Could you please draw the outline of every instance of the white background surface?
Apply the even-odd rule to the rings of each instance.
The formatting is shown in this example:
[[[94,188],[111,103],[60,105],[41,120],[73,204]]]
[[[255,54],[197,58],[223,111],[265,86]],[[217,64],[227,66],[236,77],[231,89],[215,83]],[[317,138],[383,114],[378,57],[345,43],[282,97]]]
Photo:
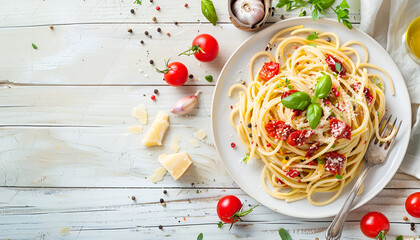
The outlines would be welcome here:
[[[206,239],[279,239],[278,228],[288,229],[294,239],[323,239],[324,232],[331,219],[302,220],[282,215],[261,206],[229,232],[227,226],[218,230],[215,206],[222,195],[233,194],[250,204],[257,204],[239,189],[223,169],[215,151],[210,129],[210,107],[214,84],[204,80],[204,75],[211,74],[216,79],[224,63],[237,46],[253,34],[237,30],[228,20],[225,1],[215,1],[220,23],[215,27],[208,23],[202,15],[198,1],[145,1],[141,7],[130,1],[46,1],[2,0],[0,6],[0,78],[3,82],[0,92],[0,192],[0,239],[195,239],[201,231]],[[350,214],[342,239],[364,239],[358,225],[362,216],[369,211],[382,211],[391,221],[390,239],[398,235],[420,235],[409,230],[411,221],[419,223],[418,219],[402,220],[406,214],[403,204],[407,195],[420,190],[420,181],[403,174],[397,174],[378,196]],[[149,110],[149,123],[159,110],[168,110],[174,101],[183,96],[195,93],[197,89],[203,90],[198,109],[189,117],[170,115],[171,125],[162,147],[146,148],[139,144],[143,135],[130,134],[125,127],[137,125],[138,121],[130,116],[132,107],[144,102]],[[159,165],[157,158],[161,152],[171,153],[170,140],[174,134],[182,135],[181,150],[187,150],[195,163],[182,178],[175,182],[168,174],[161,183],[153,184],[147,179]],[[221,51],[215,62],[199,64],[193,57],[176,57],[179,52],[187,48],[198,33],[212,33],[219,42]],[[179,89],[167,86],[149,63],[152,58],[157,66],[162,68],[164,57],[183,61],[195,78]],[[209,135],[196,149],[188,143],[193,133],[203,127]],[[298,15],[277,10],[269,22],[278,22],[282,14],[287,18]],[[160,93],[155,102],[149,99],[156,87]],[[350,16],[353,22],[360,22],[357,11]],[[158,201],[163,197],[167,204],[164,208]],[[152,36],[152,40],[142,33],[147,30]],[[133,34],[127,33],[127,28],[133,28]],[[36,43],[38,50],[32,48],[31,43]],[[158,18],[156,23],[151,20],[154,15]],[[161,26],[163,34],[155,30]],[[129,13],[133,7],[137,14]],[[163,189],[168,191],[167,196],[162,193]],[[161,11],[154,10],[159,4]],[[48,28],[52,23],[54,30]]]

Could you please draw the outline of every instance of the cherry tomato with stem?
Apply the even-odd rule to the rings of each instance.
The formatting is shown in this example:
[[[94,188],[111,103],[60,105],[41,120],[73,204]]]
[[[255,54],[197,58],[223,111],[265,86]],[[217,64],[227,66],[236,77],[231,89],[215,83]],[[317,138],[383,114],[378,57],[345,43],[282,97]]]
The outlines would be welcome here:
[[[166,69],[162,70],[156,69],[157,72],[165,74],[164,75],[165,80],[169,85],[177,87],[184,85],[187,80],[188,76],[188,70],[184,64],[179,62],[172,62],[168,64],[168,61],[165,61],[165,63]]]
[[[406,210],[408,213],[410,215],[416,218],[420,218],[420,192],[417,192],[412,194],[406,199],[405,206]]]
[[[193,55],[197,58],[196,59],[202,62],[208,62],[212,61],[217,57],[219,50],[219,46],[217,40],[212,36],[208,34],[200,34],[193,40],[192,45],[189,49],[179,54],[179,56],[182,55],[186,55],[188,56]]]
[[[389,231],[390,227],[390,225],[389,221],[385,215],[381,213],[377,212],[370,212],[363,217],[360,223],[360,227],[363,234],[368,237],[377,239],[381,240],[385,239],[385,234]]]
[[[221,221],[225,223],[230,223],[231,225],[230,229],[231,228],[235,222],[239,221],[241,217],[245,216],[251,212],[252,212],[254,208],[258,206],[259,205],[256,205],[248,210],[243,212],[243,205],[239,199],[235,196],[231,195],[228,195],[223,197],[218,201],[217,208],[217,213]]]

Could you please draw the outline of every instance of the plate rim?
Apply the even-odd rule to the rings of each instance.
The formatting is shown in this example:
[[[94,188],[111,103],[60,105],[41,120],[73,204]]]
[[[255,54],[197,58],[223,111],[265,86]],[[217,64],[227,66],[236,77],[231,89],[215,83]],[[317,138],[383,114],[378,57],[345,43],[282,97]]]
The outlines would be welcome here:
[[[269,205],[264,204],[260,197],[251,194],[239,185],[236,179],[228,169],[224,160],[222,159],[218,145],[215,138],[216,134],[215,129],[215,106],[216,94],[219,88],[221,78],[226,69],[228,64],[241,48],[251,40],[256,37],[270,31],[273,28],[278,28],[278,30],[284,29],[286,27],[280,27],[284,24],[297,21],[296,25],[303,25],[306,23],[299,23],[300,20],[313,19],[310,17],[295,17],[289,19],[280,21],[275,23],[252,35],[242,42],[232,53],[226,61],[219,75],[213,91],[211,109],[211,127],[215,148],[220,161],[228,174],[239,188],[247,194],[247,195],[266,207],[274,211],[288,216],[309,219],[330,217],[336,215],[340,209],[338,209],[336,214],[329,214],[313,216],[303,215],[284,211]],[[359,201],[353,206],[351,210],[359,208],[375,197],[381,191],[385,188],[388,183],[392,180],[404,159],[408,146],[409,141],[411,134],[411,127],[412,121],[411,117],[412,111],[410,106],[409,111],[410,116],[408,126],[407,140],[402,142],[401,153],[403,156],[397,167],[389,171],[392,175],[392,177],[385,181],[385,185],[381,188],[374,189],[370,197]],[[385,54],[393,61],[389,62],[398,70],[397,73],[402,80],[404,90],[406,91],[409,103],[411,104],[410,96],[408,94],[407,86],[398,66],[395,63],[393,59],[389,54],[376,40],[366,33],[359,29],[353,27],[352,30],[356,31],[371,40],[376,47],[382,49]],[[335,25],[339,24],[336,20],[328,18],[320,18],[317,23],[323,23],[329,25]],[[345,27],[344,25],[340,25],[340,27]],[[315,204],[311,206],[317,207]]]

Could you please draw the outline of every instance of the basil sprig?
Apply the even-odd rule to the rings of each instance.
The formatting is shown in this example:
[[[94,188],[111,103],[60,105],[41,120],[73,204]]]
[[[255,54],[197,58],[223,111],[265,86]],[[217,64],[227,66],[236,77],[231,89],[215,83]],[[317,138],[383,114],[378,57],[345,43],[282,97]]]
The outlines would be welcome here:
[[[300,92],[296,92],[282,99],[282,104],[286,107],[292,109],[305,110],[310,103],[311,102],[311,98],[306,92],[298,91]]]
[[[321,106],[318,104],[317,100],[323,98],[327,97],[332,87],[332,81],[330,75],[325,74],[319,78],[314,90],[314,97],[312,98],[305,92],[300,91],[292,94],[282,99],[282,104],[286,107],[292,109],[307,110],[306,115],[311,129],[315,129],[318,126],[323,113]]]
[[[218,16],[217,16],[215,8],[213,2],[210,0],[201,0],[201,9],[204,16],[205,16],[215,27],[218,20]]]

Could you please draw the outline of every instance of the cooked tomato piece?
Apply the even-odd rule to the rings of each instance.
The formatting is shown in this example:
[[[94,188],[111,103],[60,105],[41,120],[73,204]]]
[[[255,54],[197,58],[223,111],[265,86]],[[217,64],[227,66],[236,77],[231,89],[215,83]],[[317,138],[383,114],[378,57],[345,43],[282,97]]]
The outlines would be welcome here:
[[[311,144],[311,145],[307,151],[306,155],[304,156],[307,158],[313,157],[312,156],[315,152],[316,151],[320,148],[320,142],[318,141],[314,142],[316,143]]]
[[[291,111],[293,112],[292,119],[296,117],[301,115],[303,111],[302,110],[294,109]]]
[[[314,133],[314,131],[310,130],[297,130],[289,135],[288,140],[288,144],[292,146],[300,146],[307,143]]]
[[[283,121],[279,120],[271,120],[270,122],[266,124],[265,128],[267,132],[267,134],[271,137],[282,140],[286,140],[289,136],[294,130],[291,126]]]
[[[259,73],[260,78],[266,81],[270,80],[270,79],[279,73],[280,69],[279,63],[274,62],[270,61],[271,62],[266,62],[262,67]]]
[[[373,100],[373,96],[370,91],[369,88],[364,88],[364,91],[363,91],[366,98],[366,100],[369,106],[371,104]]]
[[[296,92],[298,92],[298,90],[290,90],[288,91],[287,91],[283,93],[282,92],[281,99],[282,99]]]
[[[353,88],[357,93],[360,89],[361,83],[359,82],[357,82],[353,84]]]
[[[328,152],[326,154],[325,169],[335,175],[340,173],[340,169],[341,170],[343,166],[345,161],[346,161],[346,157],[343,155],[339,153],[335,152]]]
[[[326,59],[325,59],[327,63],[333,72],[341,74],[340,75],[340,76],[344,76],[346,74],[346,70],[342,62],[336,58],[331,55],[327,54],[326,55]],[[336,63],[340,64],[341,66],[340,72],[336,67]]]
[[[329,120],[330,124],[330,128],[332,136],[338,139],[343,138],[350,140],[351,138],[351,127],[346,123],[336,118],[332,118]]]
[[[293,178],[299,175],[299,172],[296,170],[289,170],[286,174],[286,176]]]

